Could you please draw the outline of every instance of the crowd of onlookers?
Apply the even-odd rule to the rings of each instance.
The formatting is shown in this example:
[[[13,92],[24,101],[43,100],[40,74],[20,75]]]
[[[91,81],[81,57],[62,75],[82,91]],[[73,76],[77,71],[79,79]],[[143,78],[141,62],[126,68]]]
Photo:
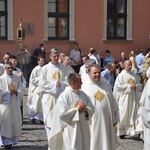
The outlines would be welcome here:
[[[21,126],[22,122],[20,118],[21,115],[19,107],[22,107],[23,95],[25,87],[28,87],[28,99],[27,104],[29,108],[28,116],[32,123],[43,124],[45,125],[49,147],[53,150],[68,150],[72,149],[83,150],[113,150],[116,148],[115,144],[120,142],[118,138],[122,139],[131,136],[140,135],[140,138],[144,140],[145,144],[145,147],[149,147],[148,137],[149,129],[145,124],[143,120],[143,115],[145,118],[145,110],[142,110],[143,106],[149,109],[149,105],[145,106],[145,104],[149,99],[149,95],[145,91],[149,89],[150,65],[150,47],[148,50],[142,49],[136,49],[127,54],[126,52],[122,52],[119,60],[115,60],[111,54],[110,50],[106,50],[104,55],[102,56],[99,50],[92,48],[89,49],[89,53],[85,55],[79,47],[79,43],[74,43],[73,48],[68,55],[63,52],[61,52],[56,48],[51,48],[49,56],[49,60],[46,61],[46,55],[48,54],[42,42],[37,49],[36,48],[32,55],[28,50],[27,46],[23,46],[14,56],[9,53],[5,53],[3,57],[3,63],[0,64],[0,109],[2,110],[0,113],[0,144],[6,148],[18,143],[18,139],[21,134]],[[15,123],[11,118],[12,117],[17,122]],[[138,94],[142,92],[142,96]],[[6,126],[6,124],[10,124],[10,126]],[[16,118],[12,113],[16,115]],[[8,128],[9,130],[5,133]]]
[[[132,67],[131,71],[132,71],[137,74],[141,77],[141,82],[144,86],[148,78],[146,74],[146,72],[148,69],[150,65],[150,48],[146,49],[148,50],[142,49],[138,49],[133,50],[128,54],[125,52],[121,52],[120,60],[115,60],[113,56],[111,54],[110,50],[106,50],[104,55],[101,55],[101,51],[100,50],[96,50],[93,48],[89,48],[89,53],[87,54],[83,54],[82,50],[79,48],[79,44],[78,43],[74,43],[74,45],[73,50],[71,50],[69,55],[64,53],[65,52],[61,52],[59,56],[59,63],[63,63],[65,62],[65,58],[67,55],[70,59],[70,61],[68,61],[68,65],[73,68],[74,71],[82,76],[82,72],[80,72],[80,67],[82,71],[82,68],[85,63],[86,59],[91,59],[95,60],[95,63],[100,65],[102,71],[110,68],[109,64],[113,62],[114,63],[116,64],[116,70],[111,72],[114,74],[114,79],[123,69],[123,64],[125,60],[130,60],[132,63]],[[37,62],[38,56],[42,56],[45,60],[45,63],[47,63],[46,58],[48,53],[44,47],[43,43],[41,43],[38,48],[36,48],[32,55],[28,50],[27,46],[23,46],[22,49],[17,52],[15,56],[16,58],[17,63],[15,67],[17,66],[22,72],[22,76],[23,75],[26,81],[26,85],[28,88],[30,74],[33,68],[39,64]],[[0,63],[0,73],[3,73],[3,69],[5,64],[9,59],[11,57],[11,53],[8,52],[4,54],[3,58],[3,62]]]

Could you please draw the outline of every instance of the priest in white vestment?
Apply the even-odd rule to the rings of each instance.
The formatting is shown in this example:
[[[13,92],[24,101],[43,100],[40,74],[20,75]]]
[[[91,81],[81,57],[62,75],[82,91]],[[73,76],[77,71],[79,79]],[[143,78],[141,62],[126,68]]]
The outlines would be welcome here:
[[[81,75],[82,83],[84,83],[88,77],[88,67],[93,64],[96,64],[96,61],[93,59],[87,59],[85,62],[85,71],[86,73]]]
[[[13,65],[14,69],[13,70],[13,74],[14,74],[20,77],[21,79],[21,81],[24,87],[26,87],[26,81],[23,75],[23,72],[21,71],[22,70],[17,67],[18,65],[18,61],[16,56],[12,55],[11,55],[9,59],[9,60]],[[23,99],[19,101],[20,105],[21,112],[22,116],[22,121],[23,119]]]
[[[58,63],[59,55],[59,54],[58,50],[53,48],[53,49],[50,50],[50,58],[51,62],[42,67],[42,69],[39,80],[40,81],[39,84],[37,91],[38,94],[42,94],[41,98],[42,104],[44,124],[46,129],[48,139],[49,139],[51,124],[52,122],[53,110],[57,102],[58,97],[64,90],[67,84],[68,74],[68,70],[66,66],[60,63]]]
[[[43,121],[42,102],[41,104],[41,94],[38,95],[37,92],[37,88],[40,80],[39,79],[40,74],[43,66],[44,66],[45,62],[45,59],[41,56],[39,56],[37,60],[38,66],[37,66],[32,70],[29,81],[28,95],[28,99],[27,104],[29,108],[28,117],[29,115],[30,121],[31,119],[33,123],[42,123]]]
[[[143,134],[144,146],[144,150],[150,150],[150,79],[148,79],[144,88],[143,91],[140,101],[140,107],[138,113],[138,124],[136,128],[136,132],[142,134]]]
[[[108,85],[107,81],[105,81],[102,77],[101,79],[100,69],[99,65],[94,64],[90,66],[89,65],[88,72],[89,78],[87,78],[86,82],[84,82],[82,86],[82,90],[88,95],[91,101],[95,107],[95,113],[94,113],[92,118],[92,122],[90,126],[91,136],[91,146],[90,150],[115,150],[116,147],[115,142],[115,138],[114,129],[113,127],[117,124],[119,120],[117,112],[118,109],[116,103],[114,99],[110,85]]]
[[[118,104],[120,121],[118,124],[117,135],[121,137],[119,138],[125,138],[125,135],[132,136],[136,135],[135,134],[135,130],[136,124],[137,114],[139,103],[139,99],[140,99],[139,95],[140,87],[141,87],[139,82],[140,82],[138,77],[135,73],[131,72],[132,64],[130,60],[126,60],[124,63],[124,70],[117,76],[114,87],[113,93],[117,103]]]
[[[63,58],[63,64],[67,67],[68,71],[68,77],[70,73],[74,73],[75,72],[73,68],[69,65],[71,65],[71,58],[69,56],[65,55]]]
[[[83,55],[82,57],[82,61],[83,65],[81,66],[79,70],[79,73],[82,77],[82,75],[86,74],[86,70],[85,65],[86,60],[90,59],[89,58],[89,56],[87,55]]]
[[[71,73],[68,78],[68,79],[70,86],[68,86],[65,90],[59,97],[55,108],[54,111],[53,121],[51,129],[51,135],[49,141],[49,146],[51,150],[90,150],[90,134],[89,125],[91,121],[91,117],[92,117],[94,111],[94,107],[92,103],[88,97],[83,91],[79,90],[81,87],[82,81],[81,83],[81,78],[78,74],[74,73]]]
[[[20,77],[17,77],[19,76],[13,74],[13,66],[11,62],[7,62],[5,65],[5,73],[1,76],[0,77],[0,145],[6,147],[6,148],[11,146],[17,144],[20,136],[21,136],[22,127],[22,123],[20,107],[19,102],[23,97],[24,95],[25,89],[22,84]]]
[[[13,70],[13,74],[14,74],[20,77],[22,82],[23,86],[26,87],[26,81],[23,75],[23,72],[21,71],[22,70],[17,67],[18,65],[18,61],[16,56],[12,55],[11,55],[9,59],[9,60],[13,65],[14,69]]]

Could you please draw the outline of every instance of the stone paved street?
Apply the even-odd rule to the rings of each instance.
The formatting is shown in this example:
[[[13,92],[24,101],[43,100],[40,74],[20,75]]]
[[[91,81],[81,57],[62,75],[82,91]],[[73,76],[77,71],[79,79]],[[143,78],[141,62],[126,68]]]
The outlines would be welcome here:
[[[129,138],[121,140],[121,144],[118,146],[116,150],[143,150],[143,142],[138,139],[140,138],[135,137],[133,138]]]
[[[27,116],[27,108],[25,104],[26,104],[26,96],[24,99],[24,116],[23,120],[22,137],[21,135],[20,140],[17,146],[12,146],[11,150],[46,150],[48,149],[47,142],[46,133],[44,127],[44,125],[36,125],[31,123]],[[121,140],[121,144],[117,147],[117,150],[142,150],[143,148],[143,142],[141,141],[136,137],[134,138],[125,139]],[[5,148],[0,148],[0,149],[4,149]]]

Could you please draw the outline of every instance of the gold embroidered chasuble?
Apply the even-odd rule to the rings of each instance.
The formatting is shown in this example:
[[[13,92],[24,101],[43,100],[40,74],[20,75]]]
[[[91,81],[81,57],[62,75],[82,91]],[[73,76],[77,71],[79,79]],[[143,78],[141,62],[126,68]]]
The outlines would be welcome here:
[[[92,123],[90,127],[91,135],[91,145],[90,150],[104,150],[108,149],[111,150],[115,150],[116,146],[115,148],[114,135],[113,124],[118,122],[119,121],[117,113],[116,113],[118,109],[116,103],[114,99],[110,85],[102,78],[101,77],[100,82],[96,83],[95,83],[88,78],[83,84],[82,86],[82,90],[88,95],[92,102],[95,107],[95,112],[93,115],[92,119]]]
[[[44,121],[45,125],[49,128],[51,127],[51,119],[53,115],[53,111],[54,107],[56,104],[58,97],[65,88],[67,84],[68,72],[67,68],[66,66],[62,64],[54,65],[52,63],[48,63],[48,64],[42,67],[42,69],[39,81],[40,81],[39,84],[37,91],[37,93],[42,94],[42,99],[41,97],[43,111]],[[58,81],[60,82],[60,86],[56,86],[56,82]]]
[[[67,87],[63,93],[62,93],[58,99],[55,110],[54,111],[54,119],[51,130],[51,136],[49,140],[49,145],[51,150],[74,150],[72,149],[81,150],[90,150],[90,136],[89,125],[91,117],[94,111],[94,107],[88,97],[83,92],[79,90],[79,91],[74,90],[70,87]],[[89,114],[89,122],[86,118],[84,112],[80,113],[79,112],[77,108],[77,106],[79,102],[83,102],[86,106]]]
[[[119,136],[122,135],[128,135],[132,136],[135,135],[135,130],[137,115],[139,99],[140,83],[139,77],[134,73],[132,71],[128,71],[124,70],[117,76],[116,80],[113,93],[117,103],[118,103],[119,113],[120,118],[120,122],[118,125],[117,135]],[[135,84],[136,85],[135,89],[131,88],[131,84]]]
[[[0,110],[4,110],[5,111],[0,111],[0,118],[2,117],[4,119],[0,119],[0,133],[3,136],[11,139],[13,137],[19,137],[21,134],[22,126],[22,122],[20,108],[19,102],[23,97],[25,90],[25,89],[22,84],[20,79],[21,78],[16,75],[9,76],[5,73],[1,76],[0,77],[0,108],[4,108]],[[9,93],[9,89],[11,89],[11,90],[15,89],[17,90],[17,94],[10,95]]]

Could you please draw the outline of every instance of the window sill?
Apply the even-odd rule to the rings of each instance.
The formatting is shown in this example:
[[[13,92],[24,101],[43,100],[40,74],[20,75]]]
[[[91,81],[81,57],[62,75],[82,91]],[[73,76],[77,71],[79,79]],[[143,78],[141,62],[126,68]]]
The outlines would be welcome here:
[[[108,39],[102,39],[103,42],[133,42],[133,39],[112,39],[106,40]]]
[[[75,40],[43,40],[43,42],[48,44],[49,43],[72,43],[73,41],[73,43],[77,41]]]
[[[15,42],[17,40],[14,39],[10,40],[6,40],[0,39],[0,42]]]

